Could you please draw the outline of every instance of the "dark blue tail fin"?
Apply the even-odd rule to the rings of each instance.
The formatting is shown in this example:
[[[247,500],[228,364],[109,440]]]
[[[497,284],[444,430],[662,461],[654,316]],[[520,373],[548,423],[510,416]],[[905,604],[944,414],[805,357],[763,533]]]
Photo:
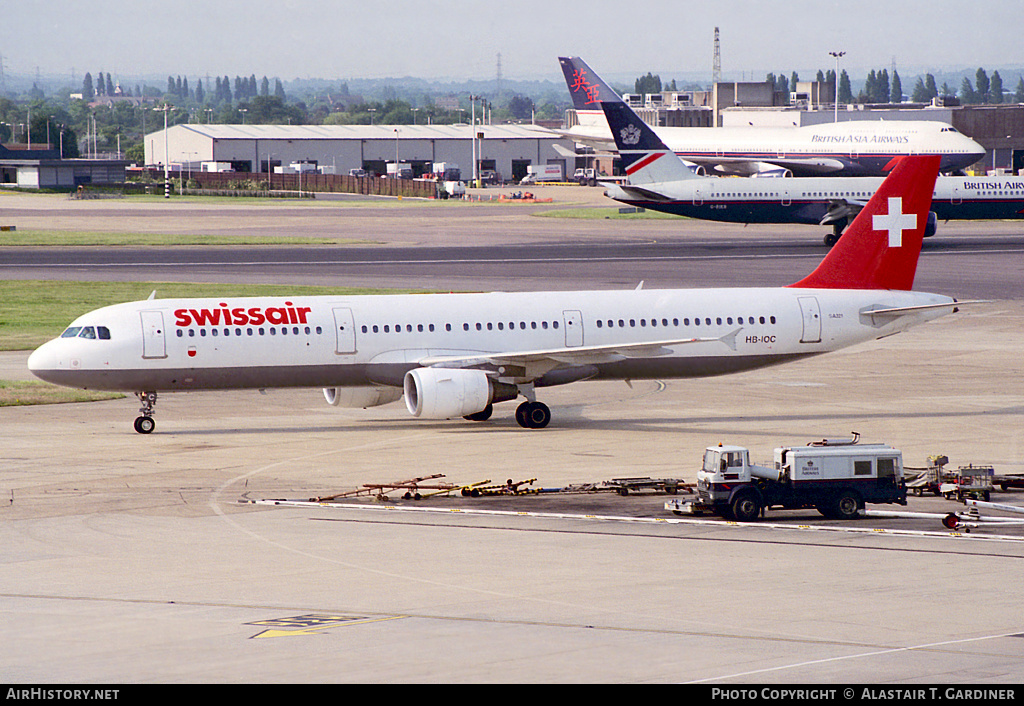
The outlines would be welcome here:
[[[577,112],[583,111],[601,113],[601,102],[621,102],[621,98],[579,57],[558,57],[560,62],[574,107]]]
[[[634,185],[667,182],[698,178],[664,143],[649,125],[642,121],[624,101],[601,104],[630,184]]]

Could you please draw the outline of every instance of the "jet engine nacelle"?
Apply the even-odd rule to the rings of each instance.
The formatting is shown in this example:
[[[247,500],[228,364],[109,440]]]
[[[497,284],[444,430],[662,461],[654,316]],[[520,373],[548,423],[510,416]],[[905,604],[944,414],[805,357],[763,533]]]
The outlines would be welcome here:
[[[934,211],[930,211],[928,215],[926,225],[923,234],[924,238],[930,237],[934,235],[937,229],[937,216]]]
[[[402,395],[402,389],[390,387],[360,386],[353,387],[343,387],[323,388],[323,394],[328,404],[338,407],[355,408],[365,408],[383,405],[398,400]]]
[[[414,416],[429,419],[446,419],[474,414],[483,410],[493,401],[493,385],[484,371],[447,368],[417,368],[407,372],[404,379],[404,397],[408,411]]]

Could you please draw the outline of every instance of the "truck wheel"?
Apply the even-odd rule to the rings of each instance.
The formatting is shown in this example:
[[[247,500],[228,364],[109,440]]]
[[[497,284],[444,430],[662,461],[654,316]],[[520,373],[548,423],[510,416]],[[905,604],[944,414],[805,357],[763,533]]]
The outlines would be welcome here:
[[[743,522],[747,522],[756,521],[760,515],[761,509],[759,498],[755,493],[748,492],[737,495],[733,500],[730,507],[733,518],[738,521]]]
[[[857,519],[862,503],[858,495],[852,491],[846,490],[839,493],[836,497],[833,503],[833,514],[836,519],[846,520]]]

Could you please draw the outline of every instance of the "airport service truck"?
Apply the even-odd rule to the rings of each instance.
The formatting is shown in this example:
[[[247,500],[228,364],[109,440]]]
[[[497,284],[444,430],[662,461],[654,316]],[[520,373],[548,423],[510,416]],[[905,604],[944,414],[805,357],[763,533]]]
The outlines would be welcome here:
[[[672,499],[664,504],[666,508],[677,514],[699,514],[707,512],[744,522],[756,520],[769,508],[797,509],[814,507],[824,516],[834,519],[856,519],[866,503],[906,503],[907,490],[903,475],[902,453],[886,444],[859,444],[856,434],[852,440],[827,439],[802,446],[775,448],[773,467],[750,463],[749,450],[745,447],[722,444],[705,449],[703,465],[697,477],[697,500]]]
[[[526,176],[519,183],[525,185],[548,181],[561,182],[564,178],[563,168],[561,164],[546,164],[544,165],[528,165]]]

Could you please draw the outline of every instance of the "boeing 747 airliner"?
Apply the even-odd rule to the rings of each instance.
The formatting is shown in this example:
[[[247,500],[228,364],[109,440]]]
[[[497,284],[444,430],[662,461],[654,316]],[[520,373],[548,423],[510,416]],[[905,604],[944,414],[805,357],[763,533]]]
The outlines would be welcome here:
[[[939,121],[858,120],[801,127],[658,127],[657,135],[682,159],[716,173],[750,176],[768,170],[785,169],[797,176],[830,175],[861,176],[882,176],[893,157],[908,155],[941,155],[940,172],[947,173],[962,170],[984,157],[984,147],[947,124]],[[560,57],[559,61],[580,123],[560,133],[581,142],[613,150],[615,145],[601,106],[602,102],[622,102],[621,98],[579,57]]]

